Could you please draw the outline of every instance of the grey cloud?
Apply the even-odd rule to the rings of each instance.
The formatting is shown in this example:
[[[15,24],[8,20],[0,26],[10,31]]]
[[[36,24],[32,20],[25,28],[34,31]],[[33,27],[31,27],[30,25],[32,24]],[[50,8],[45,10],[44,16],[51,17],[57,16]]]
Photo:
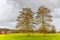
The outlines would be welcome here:
[[[55,18],[60,18],[60,8],[56,8],[52,13],[52,14],[54,17]]]
[[[32,10],[36,11],[37,10],[39,6],[43,5],[47,5],[46,6],[52,9],[59,8],[60,8],[60,0],[7,0],[6,8],[3,14],[4,14],[3,17],[4,15],[2,22],[1,20],[0,25],[4,26],[14,26],[16,24],[10,24],[10,22],[16,22],[16,19],[18,18],[16,18],[19,13],[19,9],[20,10],[24,7],[28,7],[32,8]],[[56,16],[55,14],[54,17],[60,17],[58,15]],[[53,11],[53,13],[54,13],[54,12]],[[56,13],[57,15],[57,12]],[[2,24],[1,25],[1,23],[2,23]],[[12,28],[13,28],[14,27],[12,27]]]
[[[13,1],[18,4],[19,4],[20,8],[26,7],[27,6],[32,8],[35,9],[41,5],[42,5],[42,4],[47,6],[51,8],[58,8],[59,7],[60,9],[60,1],[59,3],[60,0],[7,0],[9,1]]]
[[[11,1],[9,4],[9,2],[5,3],[6,0],[5,0],[3,4],[3,1],[1,1],[2,5],[0,6],[4,5],[5,6],[1,8],[2,10],[2,12],[0,12],[1,16],[0,19],[1,17],[0,23],[0,27],[11,28],[13,28],[14,30],[16,23],[15,25],[16,21],[16,18],[18,14],[18,8],[19,10],[17,3],[16,5],[13,1],[11,5]],[[1,10],[0,9],[0,11],[1,11]],[[13,24],[12,25],[12,23],[13,23]]]
[[[15,29],[16,23],[17,22],[6,22],[4,23],[0,23],[0,27],[4,28]]]

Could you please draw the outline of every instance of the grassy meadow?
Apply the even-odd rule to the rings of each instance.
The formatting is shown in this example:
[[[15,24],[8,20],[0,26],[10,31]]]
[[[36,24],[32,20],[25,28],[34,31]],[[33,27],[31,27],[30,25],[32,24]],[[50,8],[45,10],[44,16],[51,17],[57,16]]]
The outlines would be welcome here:
[[[60,34],[45,34],[45,37],[44,34],[32,34],[29,36],[26,35],[28,34],[3,34],[1,35],[0,36],[0,40],[60,40]]]

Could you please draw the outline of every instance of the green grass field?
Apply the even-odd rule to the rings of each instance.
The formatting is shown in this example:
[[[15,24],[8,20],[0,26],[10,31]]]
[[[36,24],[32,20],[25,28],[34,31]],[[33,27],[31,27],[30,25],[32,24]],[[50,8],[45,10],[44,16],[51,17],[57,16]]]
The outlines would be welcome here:
[[[45,36],[44,38],[44,34],[31,34],[31,36],[27,36],[27,34],[9,34],[3,35],[5,34],[1,35],[0,36],[0,40],[60,40],[60,34],[45,34]]]

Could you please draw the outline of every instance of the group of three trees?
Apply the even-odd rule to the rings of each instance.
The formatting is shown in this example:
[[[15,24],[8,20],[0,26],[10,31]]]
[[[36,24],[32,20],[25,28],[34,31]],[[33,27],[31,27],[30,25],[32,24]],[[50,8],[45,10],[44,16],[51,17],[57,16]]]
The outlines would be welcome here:
[[[55,33],[55,26],[51,24],[52,20],[51,10],[48,8],[44,6],[40,6],[35,14],[31,9],[32,8],[23,8],[22,12],[21,10],[19,16],[17,18],[17,23],[16,28],[19,30],[24,30],[28,33],[30,33],[31,29],[32,31],[36,30],[39,30],[39,32],[46,33],[48,32]],[[34,29],[37,28],[39,29]],[[39,26],[39,27],[38,28],[38,26]]]

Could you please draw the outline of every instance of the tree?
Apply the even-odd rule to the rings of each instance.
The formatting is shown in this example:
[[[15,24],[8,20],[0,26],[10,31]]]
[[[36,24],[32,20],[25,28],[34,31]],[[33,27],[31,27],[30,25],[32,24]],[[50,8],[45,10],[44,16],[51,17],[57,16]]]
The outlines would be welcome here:
[[[52,33],[56,33],[55,26],[52,26],[52,30],[51,31]]]
[[[40,26],[39,30],[43,33],[47,33],[47,32],[51,26],[50,22],[51,24],[52,20],[52,18],[51,20],[52,16],[50,12],[52,11],[50,9],[44,6],[42,6],[40,7],[39,8],[37,12],[36,18],[37,20],[35,21],[39,21],[37,22],[41,25]]]
[[[17,23],[16,28],[20,30],[26,30],[26,31],[30,36],[30,31],[33,30],[34,25],[32,23],[33,17],[33,13],[31,9],[29,8],[23,8],[22,12],[21,10],[19,16],[17,18]]]

